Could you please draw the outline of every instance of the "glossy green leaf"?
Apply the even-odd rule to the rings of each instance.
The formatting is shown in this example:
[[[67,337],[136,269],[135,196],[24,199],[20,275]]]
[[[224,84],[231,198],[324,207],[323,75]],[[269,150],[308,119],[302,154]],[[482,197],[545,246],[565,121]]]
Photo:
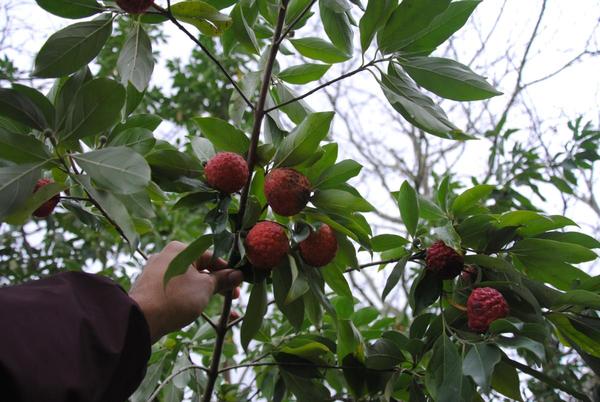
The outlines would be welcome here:
[[[120,146],[118,147],[108,147],[103,149],[82,154],[77,154],[72,156],[74,160],[78,163],[99,186],[117,193],[130,194],[144,190],[150,181],[150,168],[142,156],[127,147]]]
[[[457,196],[452,205],[451,209],[454,214],[458,216],[464,214],[472,207],[477,204],[477,203],[491,194],[495,187],[491,185],[478,185],[465,191],[458,196]]]
[[[156,140],[150,130],[140,127],[133,127],[120,132],[114,136],[108,141],[107,146],[112,147],[124,146],[129,148],[142,155],[146,154],[154,147]]]
[[[320,1],[319,3],[320,15],[324,30],[334,46],[340,50],[345,54],[352,55],[353,49],[353,34],[349,19],[344,8],[342,7],[335,7],[335,1]]]
[[[98,54],[111,34],[113,20],[111,15],[105,15],[92,20],[74,24],[62,29],[50,36],[37,55],[33,74],[38,77],[53,78],[65,76],[75,72],[93,60]]]
[[[385,53],[390,53],[401,50],[409,45],[423,34],[436,16],[445,11],[450,3],[450,0],[403,0],[397,8],[396,8],[379,34],[378,39],[379,48]]]
[[[36,2],[40,7],[49,12],[60,17],[74,19],[76,19],[88,17],[103,11],[103,7],[95,0],[79,0],[75,1],[71,0],[36,0]]]
[[[342,190],[334,189],[329,189],[327,190],[320,190],[316,192],[312,199],[312,202],[316,207],[325,211],[340,212],[357,211],[366,212],[370,212],[374,210],[374,207],[367,201],[363,198]]]
[[[34,187],[37,180],[41,175],[41,169],[46,164],[45,160],[41,162],[1,167],[0,168],[0,219],[3,219],[26,201],[33,192]]]
[[[280,72],[277,76],[284,81],[293,84],[306,84],[310,82],[318,80],[330,69],[331,65],[327,64],[321,64],[308,63],[290,67]]]
[[[427,369],[426,378],[428,389],[432,390],[435,402],[452,402],[456,400],[456,396],[461,394],[463,377],[462,368],[462,360],[454,343],[443,333],[435,343],[433,349],[433,353]]]
[[[0,88],[0,116],[5,117],[27,126],[41,131],[50,126],[42,109],[31,99],[29,97],[13,88]]]
[[[411,52],[429,54],[444,42],[464,25],[477,6],[481,3],[481,0],[460,0],[451,2],[445,11],[435,16],[429,25],[410,41],[412,42],[403,48],[404,52]]]
[[[419,205],[416,192],[412,186],[406,181],[404,181],[400,189],[397,200],[401,217],[409,234],[414,237],[416,233],[419,216]]]
[[[98,78],[84,84],[79,91],[73,101],[73,105],[70,110],[67,117],[64,130],[59,135],[59,140],[72,142],[79,139],[97,134],[109,128],[119,120],[122,108],[125,102],[125,90],[121,85],[114,81],[106,78]]]
[[[418,315],[426,308],[438,300],[442,292],[442,280],[430,271],[424,269],[413,283],[410,291],[409,300],[410,304],[413,309],[414,315]]]
[[[419,128],[429,133],[443,138],[452,139],[471,139],[453,124],[448,119],[445,113],[433,100],[422,93],[408,77],[405,73],[391,67],[392,74],[388,75],[382,75],[381,83],[381,87],[390,104],[410,123]]]
[[[539,238],[568,243],[576,244],[589,249],[600,248],[600,241],[592,237],[582,233],[576,232],[548,232],[536,236]]]
[[[309,37],[307,38],[293,39],[289,40],[292,44],[301,55],[314,60],[318,60],[327,63],[338,63],[343,62],[349,59],[352,55],[347,54],[340,50],[330,43],[322,39],[314,37]]]
[[[25,96],[35,104],[43,114],[48,127],[55,127],[56,110],[49,98],[36,89],[23,85],[12,83],[12,89]]]
[[[20,164],[45,161],[51,158],[49,152],[44,144],[31,135],[27,135],[12,133],[0,127],[0,159]]]
[[[473,379],[482,389],[486,393],[490,391],[492,376],[495,366],[500,362],[501,356],[500,350],[495,345],[477,343],[473,345],[467,354],[464,359],[462,368],[464,374],[472,377]]]
[[[493,88],[484,78],[476,74],[467,66],[450,59],[435,57],[414,57],[401,61],[401,64],[409,75],[417,84],[441,97],[459,101],[470,101],[486,99],[495,96],[501,95],[502,93]]]
[[[67,188],[66,185],[59,183],[50,183],[40,188],[27,199],[23,204],[18,206],[10,215],[5,218],[5,222],[14,225],[22,225],[32,216],[33,212],[45,202]]]
[[[491,384],[493,389],[505,396],[514,400],[522,401],[519,384],[519,378],[516,369],[503,361],[501,361],[495,366]]]
[[[139,237],[137,233],[132,219],[123,203],[113,194],[104,190],[95,188],[92,184],[89,176],[84,176],[82,175],[77,177],[77,181],[83,185],[86,191],[94,201],[98,203],[102,209],[108,216],[121,230],[129,244],[131,252],[135,251],[139,242]]]
[[[335,187],[347,181],[351,178],[357,176],[363,167],[357,162],[353,160],[343,160],[328,168],[321,174],[317,181],[313,184],[314,188],[325,189]]]
[[[553,261],[561,261],[571,263],[580,263],[594,260],[598,257],[594,252],[584,247],[572,243],[568,243],[545,239],[538,239],[531,238],[518,241],[510,250],[512,254],[529,259]]]
[[[236,128],[224,121],[215,117],[197,117],[192,119],[200,128],[204,136],[209,139],[216,149],[218,151],[227,151],[237,153],[241,155],[245,155],[249,147],[250,141],[244,132]]]
[[[364,53],[369,47],[377,32],[382,28],[397,5],[397,0],[369,0],[364,14],[359,23],[361,48]]]
[[[137,91],[142,92],[146,89],[150,81],[154,67],[154,61],[152,51],[152,45],[150,39],[141,24],[135,24],[133,28],[127,37],[118,57],[117,64],[117,70],[121,78],[121,82],[125,87],[129,82],[135,87]]]
[[[266,283],[264,280],[258,282],[253,285],[249,299],[246,311],[240,332],[241,343],[244,350],[247,350],[250,342],[256,335],[260,329],[267,310],[267,294]]]
[[[171,11],[174,17],[179,20],[190,24],[196,27],[202,34],[212,36],[218,36],[223,34],[232,24],[232,19],[227,15],[220,13],[217,8],[203,1],[197,0],[190,0],[174,3],[171,7]]]
[[[313,155],[320,143],[328,134],[334,114],[333,112],[321,112],[308,115],[281,143],[277,150],[274,159],[275,166],[294,166],[300,164]]]
[[[388,295],[398,283],[403,275],[408,260],[407,258],[403,258],[395,265],[392,271],[388,277],[384,288],[381,297],[382,301],[384,301]]]

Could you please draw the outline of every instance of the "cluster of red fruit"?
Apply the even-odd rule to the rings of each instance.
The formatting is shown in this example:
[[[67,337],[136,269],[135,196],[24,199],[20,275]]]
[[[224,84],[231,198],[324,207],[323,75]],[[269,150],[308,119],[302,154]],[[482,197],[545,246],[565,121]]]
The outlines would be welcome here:
[[[269,205],[274,212],[283,216],[292,216],[301,212],[308,203],[312,191],[310,182],[306,176],[291,168],[275,168],[266,176],[264,186],[264,193]],[[283,227],[277,223],[270,221],[262,221],[253,226],[248,233],[245,242],[246,253],[249,260],[254,267],[261,269],[274,269],[288,253],[290,248],[288,238]],[[214,188],[224,193],[230,194],[241,190],[249,179],[250,175],[248,165],[242,156],[231,152],[220,152],[208,161],[205,167],[205,174],[207,182]],[[327,265],[335,256],[338,246],[335,234],[329,225],[323,224],[298,245],[301,257],[309,265],[319,267]]]
[[[498,290],[488,287],[482,287],[473,289],[467,301],[467,309],[468,325],[471,330],[483,333],[487,331],[491,323],[496,320],[507,316],[509,312],[509,307],[504,297]],[[464,267],[464,257],[455,250],[447,245],[442,241],[437,241],[427,249],[426,258],[426,263],[427,269],[434,273],[441,279],[452,279],[461,274],[465,274],[464,279],[470,277],[473,273],[472,267]]]

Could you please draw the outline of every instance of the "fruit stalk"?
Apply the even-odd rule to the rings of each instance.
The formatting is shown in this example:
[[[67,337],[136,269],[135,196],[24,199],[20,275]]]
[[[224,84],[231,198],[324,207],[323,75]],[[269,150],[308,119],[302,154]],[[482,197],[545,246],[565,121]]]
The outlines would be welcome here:
[[[247,181],[242,191],[240,202],[240,207],[236,224],[238,232],[242,225],[244,216],[252,178],[252,174],[256,161],[256,153],[259,141],[260,131],[265,113],[265,108],[266,100],[270,84],[273,67],[279,48],[279,41],[283,28],[289,0],[282,0],[279,11],[277,24],[273,36],[271,48],[265,68],[262,80],[262,85],[258,100],[254,109],[254,121],[247,161],[249,173]],[[223,307],[217,328],[217,337],[209,371],[205,391],[202,400],[204,402],[210,402],[216,381],[219,374],[219,367],[225,338],[228,331],[228,320],[231,309],[232,299],[232,292],[228,292],[225,296]]]

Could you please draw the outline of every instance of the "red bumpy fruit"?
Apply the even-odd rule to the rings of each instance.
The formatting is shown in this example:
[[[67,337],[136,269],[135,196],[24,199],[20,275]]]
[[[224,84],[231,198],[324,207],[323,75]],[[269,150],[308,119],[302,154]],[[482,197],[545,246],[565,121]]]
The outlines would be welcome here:
[[[152,5],[154,0],[117,0],[118,6],[128,13],[133,14],[139,14],[144,12]]]
[[[265,178],[264,190],[268,203],[274,212],[283,216],[290,216],[298,214],[306,205],[310,199],[311,191],[311,184],[307,177],[293,169],[287,168],[279,168],[271,171]]]
[[[496,289],[488,287],[475,288],[470,295],[467,301],[467,307],[468,325],[471,330],[483,333],[487,331],[491,323],[496,320],[507,316],[509,312],[508,304],[502,294]]]
[[[38,208],[33,212],[33,216],[41,218],[45,218],[49,216],[60,201],[60,196],[57,194],[45,202]],[[36,184],[33,193],[37,192],[41,188],[49,184],[54,183],[54,181],[50,179],[43,178],[38,180]]]
[[[451,279],[460,274],[464,265],[464,257],[453,249],[440,240],[436,242],[427,249],[426,258],[426,264],[427,268],[438,275],[441,279]]]
[[[278,265],[289,250],[289,242],[284,230],[281,226],[276,223],[268,221],[264,221],[258,223],[249,231],[245,241],[245,246],[246,254],[250,262],[254,267],[262,269],[272,269]]]
[[[229,152],[222,152],[217,154],[208,161],[205,167],[205,173],[207,181],[211,186],[225,193],[231,194],[238,191],[246,184],[249,174],[248,166],[245,159],[241,156],[235,153]]]
[[[326,265],[334,259],[338,248],[337,240],[333,231],[330,226],[323,224],[318,230],[313,232],[304,240],[299,245],[300,253],[304,261],[308,264],[315,267],[321,267]]]

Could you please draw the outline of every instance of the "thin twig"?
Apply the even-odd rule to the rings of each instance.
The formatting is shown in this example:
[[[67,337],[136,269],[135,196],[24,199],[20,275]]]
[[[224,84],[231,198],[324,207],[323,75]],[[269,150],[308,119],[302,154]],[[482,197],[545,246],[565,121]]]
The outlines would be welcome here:
[[[275,110],[283,107],[295,102],[303,99],[339,81],[343,80],[363,71],[376,64],[385,61],[389,61],[391,58],[383,58],[374,60],[355,69],[350,71],[320,85],[297,97],[281,103],[274,106],[266,110],[265,113],[269,113]]]
[[[152,402],[158,395],[161,390],[165,386],[175,377],[183,372],[194,369],[198,369],[208,373],[210,371],[206,368],[201,366],[195,365],[191,365],[182,368],[173,373],[165,379],[151,395],[147,400],[147,402]]]
[[[280,37],[277,43],[279,46],[282,42],[293,29],[297,23],[301,20],[312,7],[316,2],[318,0],[311,0],[311,1],[305,8],[289,25],[283,32]]]
[[[228,324],[228,329],[232,328],[244,319],[245,315],[234,320],[229,323]]]
[[[203,312],[202,311],[201,315],[204,320],[216,331],[217,329],[217,325],[213,322],[211,318]]]
[[[166,10],[155,5],[176,27],[190,38],[195,44],[199,46],[204,53],[208,56],[210,60],[216,64],[219,69],[226,77],[245,102],[248,107],[254,110],[254,106],[227,70],[205,45],[199,40],[176,19],[171,12],[171,1],[167,0],[168,6]]]

